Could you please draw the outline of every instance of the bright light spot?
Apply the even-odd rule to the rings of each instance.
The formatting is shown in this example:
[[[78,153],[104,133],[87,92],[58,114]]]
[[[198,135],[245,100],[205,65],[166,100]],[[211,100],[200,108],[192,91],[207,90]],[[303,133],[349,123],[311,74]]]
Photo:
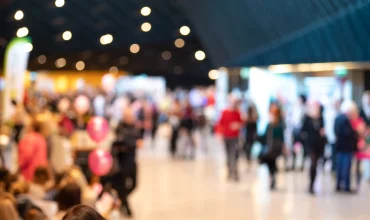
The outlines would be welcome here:
[[[130,49],[131,53],[135,53],[134,54],[139,52],[140,50],[140,46],[138,44],[135,44],[131,45]]]
[[[211,80],[216,80],[217,79],[219,75],[219,71],[217,70],[210,70],[208,75]]]
[[[189,27],[187,26],[182,26],[180,29],[180,33],[185,36],[190,34],[191,31]]]
[[[151,29],[151,24],[147,22],[146,22],[142,24],[141,27],[142,31],[145,32],[149,32]]]
[[[46,56],[44,55],[40,55],[38,58],[39,65],[40,64],[45,64],[47,60]]]
[[[27,43],[26,45],[25,43],[25,48],[27,52],[31,52],[33,49],[33,45],[31,43]]]
[[[109,70],[109,73],[116,74],[117,74],[119,70],[118,69],[116,66],[112,66]]]
[[[61,68],[65,66],[66,64],[66,60],[64,58],[60,58],[56,60],[55,64],[57,68]]]
[[[76,69],[79,71],[81,71],[85,69],[85,63],[82,61],[78,61],[76,64]]]
[[[103,45],[106,45],[112,43],[113,39],[113,36],[110,34],[105,34],[107,35],[103,35],[100,39],[100,43]]]
[[[204,60],[206,58],[206,54],[202,51],[200,50],[195,53],[195,58],[200,61]]]
[[[143,7],[141,10],[141,14],[144,16],[149,16],[151,12],[151,9],[148,7]]]
[[[185,41],[183,39],[180,38],[176,39],[175,44],[175,45],[177,48],[181,48],[185,46]]]
[[[169,51],[164,51],[162,54],[162,58],[165,60],[170,60],[172,56],[171,52]]]
[[[65,3],[65,0],[56,0],[55,2],[55,6],[61,8],[59,7],[63,7]]]
[[[19,10],[15,13],[14,17],[16,19],[14,20],[19,20],[23,19],[24,15],[23,11]]]
[[[18,28],[17,35],[19,37],[24,37],[28,35],[29,31],[27,27],[23,27],[19,29]]]
[[[63,38],[63,40],[68,41],[72,38],[72,33],[69,31],[65,31],[62,36]]]

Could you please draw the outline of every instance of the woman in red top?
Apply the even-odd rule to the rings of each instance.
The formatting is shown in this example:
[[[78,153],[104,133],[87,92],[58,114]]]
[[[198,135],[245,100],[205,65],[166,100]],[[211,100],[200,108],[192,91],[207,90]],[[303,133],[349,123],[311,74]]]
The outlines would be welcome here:
[[[238,152],[238,141],[240,130],[242,126],[243,121],[242,121],[240,112],[238,109],[238,102],[235,100],[233,100],[229,108],[225,109],[222,113],[221,118],[219,122],[219,128],[221,129],[223,136],[226,149],[227,158],[228,176],[229,180],[233,180],[238,181],[239,177],[237,166]]]

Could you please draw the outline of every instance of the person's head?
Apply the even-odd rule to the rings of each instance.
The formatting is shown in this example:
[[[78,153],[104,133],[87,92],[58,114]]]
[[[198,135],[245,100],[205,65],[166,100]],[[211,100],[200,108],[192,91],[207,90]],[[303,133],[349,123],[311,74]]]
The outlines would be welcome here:
[[[275,124],[280,122],[282,120],[282,116],[281,111],[278,105],[271,105],[270,108],[270,113],[269,111],[270,117],[270,122]]]
[[[17,197],[19,195],[23,195],[29,193],[29,186],[27,182],[18,180],[18,181],[13,182],[10,186],[9,192],[14,196]]]
[[[63,220],[105,220],[99,213],[92,208],[88,206],[84,205],[78,205],[69,209],[66,214],[63,218]]]
[[[75,183],[69,183],[65,185],[65,186],[61,188],[57,195],[56,200],[58,204],[59,210],[65,211],[74,206],[77,205],[81,204],[81,188]]]
[[[307,100],[306,96],[302,94],[300,95],[299,95],[298,99],[300,104],[303,105],[305,105]]]
[[[11,102],[12,106],[16,107],[18,105],[16,100],[14,99],[12,99]]]
[[[40,209],[36,208],[30,208],[32,209],[28,210],[24,219],[25,220],[47,220],[48,218],[46,216]]]
[[[347,100],[343,102],[341,106],[341,112],[346,115],[350,119],[355,119],[357,118],[359,114],[357,106],[355,102],[351,100]]]
[[[16,220],[20,218],[16,209],[16,205],[15,200],[11,195],[6,193],[2,193],[0,196],[0,219],[3,220]]]
[[[51,180],[51,175],[47,167],[43,167],[39,166],[41,167],[37,167],[34,173],[34,177],[33,180],[35,184],[44,185],[49,181]]]
[[[229,105],[232,110],[234,110],[238,109],[240,102],[237,98],[231,95],[230,94],[229,101],[230,104]]]
[[[29,130],[29,131],[34,132],[40,133],[42,130],[42,123],[34,117],[34,119],[33,117],[30,125]]]
[[[132,108],[130,106],[128,109],[127,107],[124,111],[123,119],[125,123],[130,124],[134,124],[136,120],[136,117],[134,112]]]
[[[71,168],[62,179],[60,182],[59,187],[60,189],[69,183],[75,183],[82,189],[88,187],[88,182],[85,177],[83,173],[79,167],[75,166]]]
[[[320,118],[322,112],[321,109],[321,104],[319,102],[315,101],[309,101],[308,106],[308,115],[312,118],[316,118],[314,119]]]

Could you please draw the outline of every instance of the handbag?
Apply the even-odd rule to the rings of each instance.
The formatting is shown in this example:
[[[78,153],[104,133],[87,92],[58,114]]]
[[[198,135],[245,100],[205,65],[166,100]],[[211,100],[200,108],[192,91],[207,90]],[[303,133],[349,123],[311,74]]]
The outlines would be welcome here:
[[[282,143],[278,140],[274,140],[273,133],[274,129],[269,124],[266,131],[264,145],[261,151],[260,158],[264,158],[273,159],[277,158],[282,152]]]

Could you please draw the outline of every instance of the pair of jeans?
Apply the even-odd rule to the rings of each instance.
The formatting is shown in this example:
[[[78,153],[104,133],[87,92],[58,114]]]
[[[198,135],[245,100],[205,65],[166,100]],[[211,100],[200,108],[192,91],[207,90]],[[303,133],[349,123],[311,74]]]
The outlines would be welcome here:
[[[229,178],[238,178],[238,171],[237,164],[239,155],[238,142],[239,144],[238,138],[225,138],[225,145],[226,149],[227,161],[228,172]]]
[[[350,186],[350,179],[352,160],[353,154],[351,153],[340,152],[336,152],[336,156],[337,180],[337,188],[338,190],[342,189],[347,190],[347,191],[351,189]],[[344,183],[344,189],[343,187],[342,183],[343,185]]]

